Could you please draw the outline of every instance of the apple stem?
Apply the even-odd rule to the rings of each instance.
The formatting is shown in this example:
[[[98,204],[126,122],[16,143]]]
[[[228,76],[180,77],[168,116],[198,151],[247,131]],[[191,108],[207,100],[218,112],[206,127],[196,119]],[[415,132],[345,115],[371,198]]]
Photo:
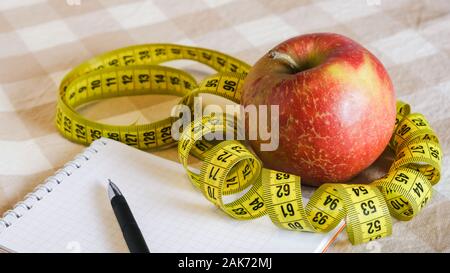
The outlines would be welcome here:
[[[269,53],[269,57],[270,57],[275,60],[279,60],[283,62],[288,64],[291,68],[297,71],[301,69],[291,56],[285,53],[280,52],[273,50],[272,49]]]

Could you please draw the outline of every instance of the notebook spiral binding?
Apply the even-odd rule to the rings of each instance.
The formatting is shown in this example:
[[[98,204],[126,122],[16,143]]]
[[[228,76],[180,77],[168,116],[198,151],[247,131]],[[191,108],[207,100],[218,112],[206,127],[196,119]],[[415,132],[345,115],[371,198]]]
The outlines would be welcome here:
[[[34,189],[31,193],[27,194],[23,200],[19,202],[11,209],[5,212],[0,220],[0,233],[7,229],[9,227],[16,221],[22,217],[26,212],[32,209],[35,203],[43,199],[48,194],[52,192],[55,187],[63,182],[65,177],[71,176],[75,170],[81,168],[84,162],[88,161],[99,152],[102,146],[108,145],[104,139],[99,139],[95,141],[81,153],[75,156],[73,160],[68,162],[61,168]]]

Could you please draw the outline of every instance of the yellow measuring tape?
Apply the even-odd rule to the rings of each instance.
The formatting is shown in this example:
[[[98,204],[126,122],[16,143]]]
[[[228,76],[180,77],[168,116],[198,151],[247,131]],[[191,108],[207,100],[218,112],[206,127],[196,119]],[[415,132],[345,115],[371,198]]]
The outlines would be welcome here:
[[[233,117],[210,115],[194,121],[181,133],[178,143],[178,154],[191,182],[203,193],[206,198],[233,218],[244,220],[256,218],[268,213],[275,226],[295,231],[326,232],[332,230],[345,218],[350,241],[354,244],[365,242],[390,235],[392,231],[391,215],[401,220],[409,220],[418,213],[431,198],[432,186],[439,181],[442,156],[442,151],[437,137],[424,116],[418,113],[410,113],[410,105],[398,101],[396,127],[389,145],[395,154],[395,160],[387,175],[368,184],[323,184],[315,192],[304,207],[301,190],[301,177],[264,168],[262,163],[241,141],[229,140],[218,142],[205,141],[205,136],[214,133],[236,133]],[[129,47],[113,51],[94,58],[80,65],[66,75],[60,86],[57,108],[56,124],[62,135],[73,141],[87,145],[101,137],[107,137],[141,149],[159,149],[176,145],[176,141],[172,138],[171,126],[177,118],[171,117],[150,124],[121,126],[104,124],[89,120],[77,113],[76,108],[91,101],[114,97],[150,94],[162,94],[180,96],[180,104],[191,106],[193,96],[202,93],[208,93],[224,97],[236,103],[240,101],[243,82],[250,68],[248,64],[228,55],[208,49],[170,44],[148,44]],[[191,75],[181,70],[160,65],[166,61],[188,59],[210,66],[218,72],[197,83]],[[188,161],[193,154],[203,162],[199,173],[189,170]],[[241,193],[235,201],[225,203],[222,196]]]

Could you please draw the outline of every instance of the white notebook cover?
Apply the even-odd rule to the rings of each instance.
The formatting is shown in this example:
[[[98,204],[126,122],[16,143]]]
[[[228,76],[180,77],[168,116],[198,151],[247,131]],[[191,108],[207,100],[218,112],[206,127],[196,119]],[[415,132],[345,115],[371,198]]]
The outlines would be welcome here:
[[[8,251],[17,252],[128,252],[127,248],[109,202],[106,187],[108,178],[117,184],[127,200],[129,205],[152,252],[322,252],[344,227],[343,221],[335,230],[326,234],[312,233],[301,233],[281,229],[272,224],[268,216],[248,221],[239,221],[231,218],[206,200],[202,195],[189,181],[181,164],[167,160],[108,139],[102,139],[96,141],[73,161],[68,163],[63,170],[47,180],[36,192],[29,195],[11,211],[6,213],[0,223],[0,247]]]

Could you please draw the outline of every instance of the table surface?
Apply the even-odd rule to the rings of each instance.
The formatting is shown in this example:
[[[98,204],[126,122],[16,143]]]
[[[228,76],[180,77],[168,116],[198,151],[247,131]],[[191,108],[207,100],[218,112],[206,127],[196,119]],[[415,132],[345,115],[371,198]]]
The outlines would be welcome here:
[[[448,0],[411,1],[361,0],[343,1],[333,0],[311,1],[262,1],[202,0],[191,1],[59,0],[2,0],[0,7],[0,211],[5,211],[84,148],[61,137],[54,126],[55,104],[58,85],[64,74],[77,64],[102,52],[134,44],[170,42],[211,48],[231,54],[251,64],[276,44],[295,35],[314,32],[336,32],[350,37],[366,46],[383,62],[391,76],[399,99],[409,102],[414,110],[424,114],[438,133],[444,153],[448,154],[450,141],[450,75],[448,71],[450,64],[450,4]],[[445,156],[441,182],[435,186],[433,199],[419,215],[409,222],[395,222],[392,236],[368,244],[353,246],[349,243],[346,233],[342,233],[328,251],[333,252],[433,252],[450,251],[450,212],[449,159]],[[90,117],[108,122],[127,123],[152,121],[167,113],[159,109],[172,105],[174,101],[162,96],[156,98],[122,98],[100,103],[82,112]],[[368,179],[379,174],[387,160],[381,159],[358,179]],[[203,67],[188,63],[176,64],[192,71],[200,78],[208,72]],[[176,161],[176,151],[172,149],[155,153]]]

